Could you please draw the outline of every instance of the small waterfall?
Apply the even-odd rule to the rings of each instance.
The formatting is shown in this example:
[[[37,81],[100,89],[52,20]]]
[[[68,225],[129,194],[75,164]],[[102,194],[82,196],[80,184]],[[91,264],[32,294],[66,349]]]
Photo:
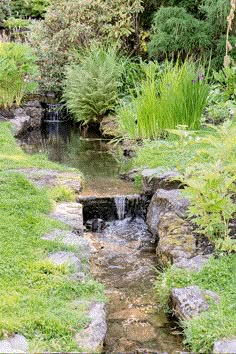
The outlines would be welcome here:
[[[125,217],[125,211],[126,201],[126,197],[124,196],[118,196],[114,198],[115,203],[118,217],[119,220],[123,220]]]
[[[57,103],[53,103],[55,104],[47,104],[47,105],[45,113],[45,117],[44,121],[47,122],[58,122],[63,120],[63,114],[62,105]]]

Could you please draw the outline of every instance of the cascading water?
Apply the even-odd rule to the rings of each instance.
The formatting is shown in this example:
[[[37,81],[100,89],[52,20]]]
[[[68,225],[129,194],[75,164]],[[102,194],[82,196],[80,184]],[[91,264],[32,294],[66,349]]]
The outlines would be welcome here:
[[[63,117],[62,112],[62,105],[57,103],[55,105],[55,103],[53,104],[47,104],[46,110],[45,113],[45,117],[44,121],[47,122],[58,122],[63,120],[62,117]]]
[[[115,203],[118,217],[119,220],[123,220],[125,217],[125,211],[126,201],[126,197],[124,196],[118,196],[114,198]]]

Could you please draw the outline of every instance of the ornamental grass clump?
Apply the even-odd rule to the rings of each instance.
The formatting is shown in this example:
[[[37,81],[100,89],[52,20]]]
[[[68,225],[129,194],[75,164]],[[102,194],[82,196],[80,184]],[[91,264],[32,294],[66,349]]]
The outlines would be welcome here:
[[[182,65],[178,61],[174,66],[167,61],[162,68],[153,62],[143,66],[145,72],[146,78],[142,80],[141,85],[136,87],[135,93],[131,93],[130,103],[121,107],[118,111],[118,115],[120,119],[120,127],[122,134],[134,139],[143,139],[156,138],[161,136],[166,129],[174,129],[178,126],[184,126],[190,129],[198,130],[200,127],[200,123],[203,111],[206,105],[209,92],[209,87],[204,74],[196,66],[192,61],[186,60]]]
[[[159,83],[159,115],[160,119],[159,124],[163,129],[174,129],[179,125],[185,125],[190,129],[194,129],[198,130],[200,127],[200,123],[203,111],[207,103],[207,99],[209,92],[209,86],[203,72],[198,70],[195,64],[191,60],[187,60],[181,65],[178,61],[174,67],[167,66],[167,69],[161,77]]]
[[[33,80],[37,72],[37,67],[35,63],[36,59],[32,53],[30,47],[24,44],[13,43],[9,43],[0,43],[0,107],[6,108],[10,107],[14,104],[19,106],[25,94],[35,91],[37,87],[37,83]]]
[[[94,45],[85,50],[84,54],[79,54],[78,57],[80,64],[68,66],[66,72],[66,78],[64,82],[64,92],[63,96],[68,109],[73,116],[75,120],[86,123],[90,121],[100,121],[103,116],[113,111],[118,99],[118,88],[120,84],[119,80],[123,70],[123,66],[118,56],[116,49],[112,48],[107,48],[100,46]]]

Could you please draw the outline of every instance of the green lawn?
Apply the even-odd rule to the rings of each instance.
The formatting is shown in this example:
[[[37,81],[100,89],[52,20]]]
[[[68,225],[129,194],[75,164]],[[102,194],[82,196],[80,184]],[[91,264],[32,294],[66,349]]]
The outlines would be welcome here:
[[[30,351],[79,351],[73,337],[75,332],[80,330],[88,322],[85,305],[74,306],[73,301],[77,299],[90,299],[101,300],[103,296],[103,287],[90,278],[85,284],[67,280],[71,270],[66,267],[55,267],[45,259],[50,251],[72,249],[61,244],[42,240],[41,237],[46,233],[56,228],[66,229],[66,226],[55,220],[51,219],[47,216],[53,206],[46,190],[39,190],[34,186],[22,175],[16,172],[8,172],[7,169],[27,167],[36,167],[61,169],[59,165],[54,164],[39,156],[28,156],[16,145],[11,133],[9,124],[0,123],[0,195],[1,199],[0,210],[0,337],[14,333],[22,333],[30,342]]]

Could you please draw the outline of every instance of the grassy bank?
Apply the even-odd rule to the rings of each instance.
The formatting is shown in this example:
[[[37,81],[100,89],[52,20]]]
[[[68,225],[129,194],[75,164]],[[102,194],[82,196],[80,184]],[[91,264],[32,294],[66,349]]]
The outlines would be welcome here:
[[[73,300],[84,299],[101,299],[103,295],[101,285],[90,279],[85,283],[71,282],[68,278],[71,270],[66,267],[58,267],[54,266],[46,260],[48,253],[57,250],[73,249],[61,244],[42,240],[41,237],[55,228],[66,229],[65,225],[51,219],[47,216],[52,208],[52,202],[45,190],[39,190],[30,183],[20,173],[6,171],[24,167],[37,167],[55,169],[62,169],[62,167],[48,161],[40,156],[28,156],[17,146],[12,135],[9,124],[0,123],[0,194],[1,198],[0,209],[0,303],[0,336],[3,338],[14,333],[22,333],[30,342],[30,351],[79,351],[73,338],[74,334],[84,327],[87,322],[86,309],[84,305],[73,305]]]
[[[213,291],[220,296],[220,302],[217,304],[209,299],[210,306],[208,311],[204,312],[190,320],[181,322],[185,338],[185,342],[190,350],[194,352],[205,353],[212,352],[213,345],[216,340],[226,338],[235,338],[236,334],[236,294],[235,290],[236,286],[236,256],[234,254],[227,256],[221,256],[215,259],[211,259],[209,263],[203,270],[198,273],[189,272],[179,269],[173,267],[168,269],[159,276],[155,286],[158,297],[165,308],[168,309],[168,301],[171,289],[175,287],[180,288],[191,285],[197,285],[203,290],[205,289]]]

